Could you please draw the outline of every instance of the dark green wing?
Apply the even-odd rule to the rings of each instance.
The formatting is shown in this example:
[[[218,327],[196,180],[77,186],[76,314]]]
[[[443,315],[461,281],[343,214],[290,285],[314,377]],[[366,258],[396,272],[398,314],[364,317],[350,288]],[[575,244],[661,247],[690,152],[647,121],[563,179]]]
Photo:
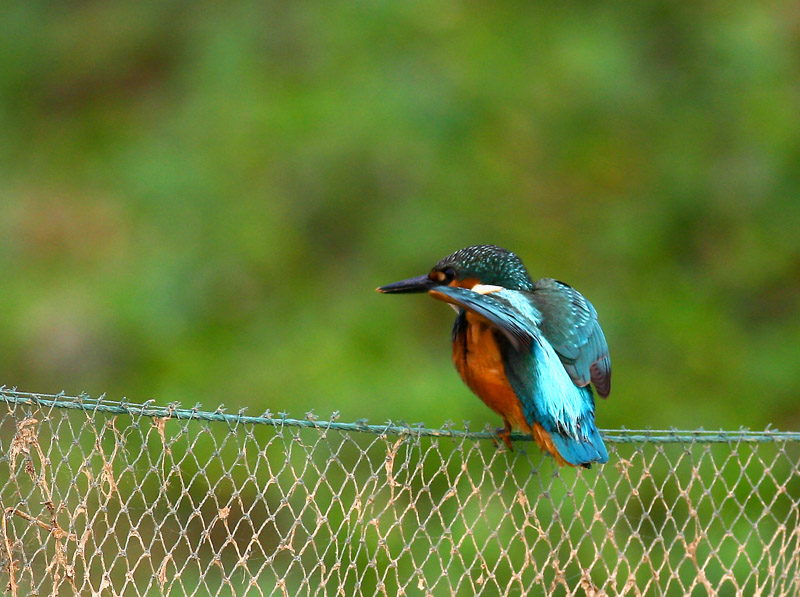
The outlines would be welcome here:
[[[543,316],[540,325],[541,332],[555,350],[575,384],[582,387],[592,383],[601,397],[609,396],[611,385],[611,365],[607,343],[597,318],[597,313],[589,301],[573,288],[554,279],[542,278],[535,283],[534,290],[529,295],[533,303]]]

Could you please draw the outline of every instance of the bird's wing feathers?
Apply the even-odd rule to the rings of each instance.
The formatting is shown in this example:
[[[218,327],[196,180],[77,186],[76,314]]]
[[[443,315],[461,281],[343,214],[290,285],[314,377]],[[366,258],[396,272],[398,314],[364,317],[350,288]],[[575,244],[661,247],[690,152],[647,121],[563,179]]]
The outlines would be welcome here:
[[[574,383],[582,388],[592,382],[600,396],[605,397],[610,393],[611,379],[611,365],[608,347],[594,308],[580,293],[567,285],[549,278],[544,278],[537,281],[532,292],[504,290],[483,294],[459,287],[440,286],[430,292],[434,297],[474,312],[484,317],[504,334],[517,350],[530,349],[536,336],[540,334],[551,344]]]
[[[611,379],[611,365],[607,343],[597,319],[596,311],[589,301],[576,290],[565,284],[549,278],[543,278],[536,282],[533,292],[529,294],[531,300],[542,315],[540,327],[544,336],[556,351],[574,383],[580,387],[593,383],[599,395],[605,398],[610,393]]]
[[[508,341],[504,351],[505,370],[509,382],[520,401],[526,418],[530,424],[540,423],[550,435],[560,455],[571,464],[578,465],[608,461],[608,455],[594,421],[594,401],[588,385],[590,376],[594,382],[594,371],[608,371],[596,377],[604,383],[609,380],[610,370],[605,342],[592,307],[580,294],[562,285],[569,293],[558,288],[553,296],[541,296],[535,301],[532,293],[502,289],[485,294],[458,287],[441,286],[429,291],[432,296],[482,316],[499,330]],[[561,311],[576,312],[560,325],[547,324],[546,317],[562,317]],[[586,367],[586,383],[578,383],[576,377]],[[569,375],[556,374],[560,362]],[[604,353],[600,360],[587,356],[595,352]],[[599,392],[608,390],[608,385],[596,386]],[[571,301],[577,303],[575,309],[568,308]],[[568,354],[569,358],[562,355],[561,350]],[[577,326],[578,332],[569,329]]]
[[[500,330],[517,350],[530,350],[535,336],[539,333],[536,327],[538,321],[538,314],[529,303],[525,304],[518,304],[511,298],[504,296],[509,291],[504,291],[487,294],[481,294],[465,288],[446,286],[439,286],[429,292],[433,297],[473,312],[483,317]]]

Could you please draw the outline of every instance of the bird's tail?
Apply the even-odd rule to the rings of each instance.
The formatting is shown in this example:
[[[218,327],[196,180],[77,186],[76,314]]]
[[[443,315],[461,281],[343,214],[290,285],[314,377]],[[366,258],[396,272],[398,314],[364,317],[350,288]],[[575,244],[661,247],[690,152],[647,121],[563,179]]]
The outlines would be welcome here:
[[[561,456],[566,462],[574,466],[582,466],[589,469],[594,462],[603,463],[608,462],[608,453],[601,436],[593,421],[585,420],[580,439],[576,438],[554,429],[550,434],[551,440]]]

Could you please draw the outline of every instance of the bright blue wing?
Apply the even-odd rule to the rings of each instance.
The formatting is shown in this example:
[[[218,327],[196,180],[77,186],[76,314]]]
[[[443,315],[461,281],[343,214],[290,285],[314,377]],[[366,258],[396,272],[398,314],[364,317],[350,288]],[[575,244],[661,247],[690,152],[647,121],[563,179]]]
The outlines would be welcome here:
[[[548,433],[562,457],[572,464],[588,466],[593,462],[607,462],[608,454],[594,420],[594,398],[590,388],[576,386],[566,372],[559,357],[546,339],[538,335],[531,351],[527,352],[516,351],[509,347],[504,352],[505,371],[511,385],[522,404],[524,413],[529,422],[539,422]]]
[[[544,336],[548,340],[560,357],[563,364],[575,384],[583,386],[593,383],[599,395],[605,398],[610,393],[611,383],[611,365],[608,346],[597,318],[597,314],[591,303],[577,291],[564,283],[544,277],[536,282],[533,292],[528,295],[542,315],[540,327]]]

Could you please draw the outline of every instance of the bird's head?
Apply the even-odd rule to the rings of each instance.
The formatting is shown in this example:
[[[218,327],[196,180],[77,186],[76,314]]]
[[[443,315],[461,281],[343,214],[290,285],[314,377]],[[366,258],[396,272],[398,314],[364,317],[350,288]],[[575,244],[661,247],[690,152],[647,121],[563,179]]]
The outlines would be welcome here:
[[[438,286],[456,286],[472,289],[479,285],[486,287],[500,287],[513,290],[532,290],[534,286],[525,267],[517,255],[505,249],[492,245],[477,245],[458,250],[439,261],[428,274],[400,281],[377,288],[380,293],[414,293],[432,291]]]

